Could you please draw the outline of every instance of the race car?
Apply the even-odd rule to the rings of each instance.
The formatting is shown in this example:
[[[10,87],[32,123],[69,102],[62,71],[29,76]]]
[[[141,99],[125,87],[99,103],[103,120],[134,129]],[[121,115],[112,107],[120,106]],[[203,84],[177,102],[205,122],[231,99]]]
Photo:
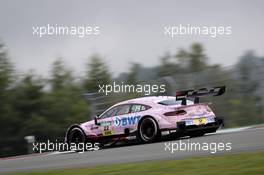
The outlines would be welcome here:
[[[99,116],[87,122],[70,126],[67,130],[65,140],[68,143],[93,142],[107,143],[114,140],[134,138],[146,143],[155,141],[160,139],[162,136],[171,135],[179,137],[182,136],[190,136],[192,137],[201,136],[207,133],[217,132],[215,131],[224,124],[223,119],[217,117],[209,106],[209,103],[198,103],[201,96],[218,96],[224,94],[225,90],[225,86],[220,86],[220,87],[197,89],[199,90],[185,90],[176,92],[176,96],[149,96],[132,99],[115,104],[105,111]]]

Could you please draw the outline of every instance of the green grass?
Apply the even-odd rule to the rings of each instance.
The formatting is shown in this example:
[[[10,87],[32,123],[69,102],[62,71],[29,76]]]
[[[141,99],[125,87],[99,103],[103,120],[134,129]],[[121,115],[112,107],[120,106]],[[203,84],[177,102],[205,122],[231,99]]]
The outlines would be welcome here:
[[[43,172],[21,173],[16,173],[11,175],[31,175],[35,174],[40,175],[70,175],[74,174],[79,175],[122,175],[120,174],[129,175],[170,175],[174,174],[179,175],[193,175],[191,174],[204,175],[206,174],[211,175],[245,175],[264,175],[264,152],[255,152],[251,153],[236,154],[219,156],[211,155],[213,156],[195,158],[191,158],[180,160],[153,161],[139,163],[130,163],[100,166],[81,168],[68,169],[47,171]]]

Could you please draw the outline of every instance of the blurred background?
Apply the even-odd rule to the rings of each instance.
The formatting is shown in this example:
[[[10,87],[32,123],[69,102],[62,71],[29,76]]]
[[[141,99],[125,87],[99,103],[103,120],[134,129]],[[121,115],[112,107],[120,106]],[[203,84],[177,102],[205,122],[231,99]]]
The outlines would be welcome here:
[[[144,94],[111,94],[105,97],[100,94],[89,94],[87,104],[82,94],[99,92],[98,85],[116,82],[131,84],[166,84],[166,93],[153,95],[175,95],[176,90],[190,89],[225,85],[227,89],[226,95],[216,98],[206,98],[202,101],[212,101],[212,107],[217,115],[223,117],[226,122],[226,127],[234,127],[260,124],[264,123],[264,76],[264,50],[263,45],[264,13],[262,9],[264,3],[260,1],[221,1],[212,3],[208,0],[198,2],[186,1],[169,1],[165,3],[161,1],[128,2],[118,1],[76,1],[72,2],[56,1],[7,1],[1,0],[0,11],[0,137],[0,157],[27,154],[27,145],[26,136],[34,136],[37,141],[55,140],[62,141],[68,126],[74,123],[84,122],[90,119],[93,112],[98,114],[113,104],[123,100],[141,96]],[[232,35],[214,38],[207,36],[188,35],[169,38],[164,35],[164,25],[190,24],[201,26],[232,26]],[[52,36],[41,38],[32,35],[32,26],[44,26],[48,24],[75,26],[100,26],[100,35],[81,38],[69,36]]]

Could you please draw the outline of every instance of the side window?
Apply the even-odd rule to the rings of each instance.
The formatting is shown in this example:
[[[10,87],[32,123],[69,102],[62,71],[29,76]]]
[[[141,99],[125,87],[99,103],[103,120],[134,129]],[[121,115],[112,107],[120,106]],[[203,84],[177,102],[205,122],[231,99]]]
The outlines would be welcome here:
[[[141,111],[144,111],[150,109],[150,107],[145,105],[141,105]]]
[[[119,107],[119,108],[117,112],[116,111],[116,116],[120,115],[127,114],[131,111],[130,110],[131,105],[122,105],[120,106]]]
[[[117,111],[119,108],[119,106],[117,106],[115,107],[111,109],[110,109],[104,113],[104,114],[99,117],[101,118],[106,118],[114,116]]]
[[[138,112],[146,110],[150,108],[149,106],[139,104],[135,104],[131,105],[132,104],[128,104],[126,105],[122,105],[114,107],[110,109],[101,115],[100,118],[106,118],[114,116],[122,115],[125,114]]]
[[[144,111],[150,108],[149,106],[139,104],[135,104],[133,105],[132,105],[131,109],[131,113],[136,112]]]
[[[136,112],[140,112],[141,110],[141,106],[143,105],[135,104],[133,105],[132,105],[131,109],[131,113]]]

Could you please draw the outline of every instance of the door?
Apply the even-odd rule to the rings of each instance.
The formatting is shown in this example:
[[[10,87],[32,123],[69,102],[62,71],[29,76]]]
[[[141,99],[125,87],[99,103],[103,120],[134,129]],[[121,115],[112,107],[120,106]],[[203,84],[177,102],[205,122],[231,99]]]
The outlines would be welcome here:
[[[97,120],[98,125],[95,125],[98,127],[96,127],[98,135],[99,136],[108,136],[115,135],[114,128],[113,117],[116,113],[119,108],[119,106],[118,106],[111,108],[103,113],[102,116],[101,114]]]

